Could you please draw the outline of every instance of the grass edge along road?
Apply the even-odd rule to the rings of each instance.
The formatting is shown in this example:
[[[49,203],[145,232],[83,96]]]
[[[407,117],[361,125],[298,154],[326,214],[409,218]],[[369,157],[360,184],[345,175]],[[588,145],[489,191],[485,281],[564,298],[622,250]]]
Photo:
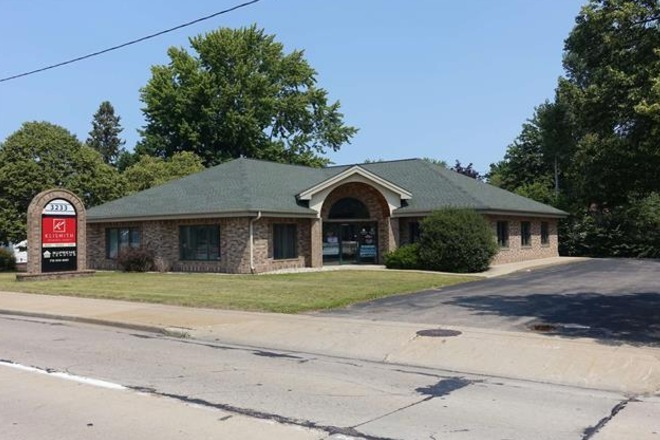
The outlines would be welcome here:
[[[342,307],[356,303],[393,295],[447,286],[480,279],[469,276],[397,271],[350,271],[315,272],[269,275],[240,275],[185,273],[141,273],[99,272],[90,277],[43,281],[16,282],[14,273],[0,273],[0,291],[58,295],[155,303],[181,306],[270,312],[293,313]]]

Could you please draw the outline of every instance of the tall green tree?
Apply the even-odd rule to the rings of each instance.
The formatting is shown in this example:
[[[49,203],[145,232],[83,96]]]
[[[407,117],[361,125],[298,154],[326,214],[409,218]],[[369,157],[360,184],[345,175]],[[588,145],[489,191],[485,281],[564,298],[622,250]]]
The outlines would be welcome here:
[[[344,124],[339,102],[329,102],[327,91],[317,86],[316,72],[308,63],[299,49],[286,54],[283,45],[254,25],[248,28],[234,29],[223,28],[191,39],[192,54],[181,48],[172,47],[168,51],[170,64],[153,66],[151,79],[141,91],[141,96],[146,124],[141,133],[143,137],[135,152],[161,157],[171,157],[175,152],[190,151],[201,157],[207,167],[232,158],[246,157],[317,166],[329,163],[322,155],[329,150],[336,151],[351,140],[358,129]]]
[[[134,192],[141,191],[160,184],[198,172],[204,169],[203,163],[199,157],[193,153],[189,152],[180,152],[175,154],[169,159],[144,155],[139,157],[136,163],[130,166],[124,171],[123,176],[126,179],[128,192]]]
[[[99,108],[93,117],[92,124],[92,128],[86,141],[86,145],[92,148],[100,153],[105,163],[116,167],[118,158],[122,154],[125,141],[118,137],[123,130],[120,123],[120,116],[116,115],[114,108],[108,100],[101,103]]]
[[[575,184],[575,196],[584,205],[595,205],[607,209],[627,202],[631,193],[647,194],[660,188],[657,172],[660,167],[660,139],[658,131],[657,108],[660,102],[656,91],[660,80],[660,4],[655,0],[593,0],[579,12],[576,25],[566,40],[564,62],[566,76],[559,81],[558,96],[567,104],[573,124],[573,135],[576,140],[576,150],[572,160],[571,178]]]
[[[43,190],[56,187],[69,189],[81,197],[87,207],[93,206],[125,195],[123,180],[115,169],[104,163],[99,153],[79,142],[74,135],[62,127],[46,122],[28,122],[6,139],[0,146],[0,242],[12,241],[17,242],[26,238],[27,209],[33,197]]]
[[[657,196],[660,192],[658,173],[660,166],[660,3],[656,0],[591,0],[579,13],[574,27],[565,42],[564,60],[565,76],[559,79],[554,102],[547,103],[536,109],[534,116],[523,128],[522,133],[508,149],[504,160],[491,167],[490,182],[545,201],[554,185],[556,203],[573,215],[560,227],[560,241],[567,253],[592,255],[637,256],[655,255],[652,250],[656,244],[658,217]]]

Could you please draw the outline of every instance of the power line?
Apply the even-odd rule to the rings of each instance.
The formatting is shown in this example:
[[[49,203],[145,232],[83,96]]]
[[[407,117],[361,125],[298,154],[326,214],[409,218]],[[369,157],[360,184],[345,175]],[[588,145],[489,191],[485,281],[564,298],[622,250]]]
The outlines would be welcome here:
[[[0,82],[4,82],[27,76],[77,62],[139,43],[192,25],[251,5],[262,0],[251,0],[224,10],[196,19],[174,27],[152,34],[115,46],[68,60],[38,69],[18,74],[3,78],[0,78]]]

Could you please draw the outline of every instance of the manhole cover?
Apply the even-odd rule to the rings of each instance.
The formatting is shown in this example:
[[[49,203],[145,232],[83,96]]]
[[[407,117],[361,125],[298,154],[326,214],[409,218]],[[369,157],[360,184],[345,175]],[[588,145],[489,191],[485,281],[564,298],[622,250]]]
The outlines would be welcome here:
[[[555,331],[557,330],[557,326],[548,324],[534,324],[530,326],[531,330],[539,332],[550,332]]]
[[[428,329],[426,330],[421,330],[416,332],[418,336],[437,337],[448,337],[457,336],[463,333],[455,330],[441,329]]]

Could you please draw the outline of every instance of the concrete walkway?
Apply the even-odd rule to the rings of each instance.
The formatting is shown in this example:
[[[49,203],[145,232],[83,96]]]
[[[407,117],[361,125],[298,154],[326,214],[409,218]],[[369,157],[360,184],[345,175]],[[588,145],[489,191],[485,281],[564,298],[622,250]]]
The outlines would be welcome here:
[[[469,328],[444,327],[440,329],[418,324],[309,316],[187,308],[162,305],[56,296],[0,292],[0,314],[42,317],[116,326],[159,332],[167,335],[294,352],[301,352],[446,370],[637,394],[656,395],[660,392],[660,349],[605,345],[590,339],[570,339],[532,334]]]
[[[589,260],[589,258],[583,257],[551,257],[548,258],[501,264],[491,266],[487,271],[475,273],[463,274],[467,275],[485,278],[492,278],[502,276],[521,271],[530,271],[534,269],[566,264]],[[319,268],[307,268],[285,269],[258,274],[260,275],[284,274],[289,273],[321,272],[345,270],[356,270],[360,271],[367,270],[387,270],[391,271],[394,269],[388,269],[383,265],[351,264],[342,265],[336,264],[334,265],[326,265]],[[455,273],[416,270],[416,271],[407,270],[404,272],[412,272],[455,275]]]

